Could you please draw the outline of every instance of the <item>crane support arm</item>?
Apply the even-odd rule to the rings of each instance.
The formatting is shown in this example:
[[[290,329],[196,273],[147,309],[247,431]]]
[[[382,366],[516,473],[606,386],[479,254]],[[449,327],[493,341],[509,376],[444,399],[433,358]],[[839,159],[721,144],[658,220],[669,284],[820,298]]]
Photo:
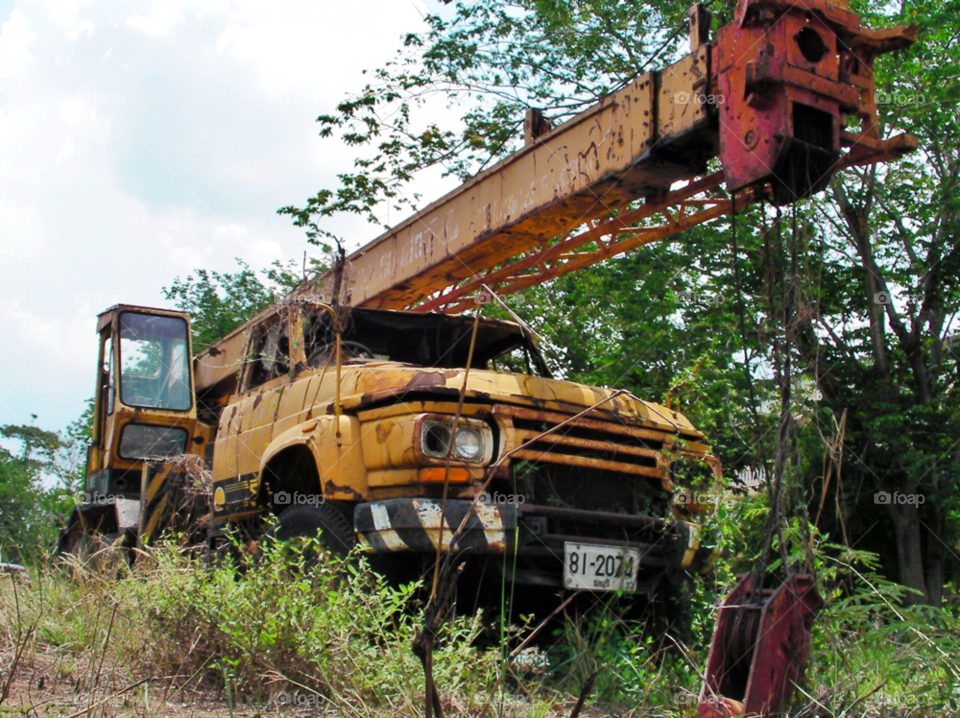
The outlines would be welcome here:
[[[883,141],[877,123],[872,64],[877,54],[908,46],[916,36],[914,26],[875,31],[861,25],[859,16],[833,1],[740,0],[733,21],[719,29],[715,43],[705,42],[705,12],[699,5],[691,9],[691,53],[662,71],[647,72],[557,128],[528,120],[526,146],[361,248],[348,257],[350,294],[344,300],[353,305],[388,308],[463,308],[461,297],[497,268],[506,280],[517,275],[505,268],[516,261],[526,264],[523,281],[499,283],[498,291],[514,291],[559,274],[529,260],[558,256],[544,244],[602,218],[611,218],[639,199],[662,209],[690,198],[685,188],[671,190],[682,181],[703,186],[707,159],[719,157],[726,191],[736,193],[751,187],[748,200],[768,195],[776,204],[789,204],[822,189],[839,167],[888,160],[916,147],[915,138],[906,134]],[[691,225],[689,219],[683,223],[666,221],[646,237],[665,238]],[[729,211],[734,202],[713,202],[712,211],[695,213],[702,222]],[[309,289],[330,292],[330,277],[320,277]],[[582,254],[576,262],[562,262],[570,271],[592,261]],[[605,250],[592,253],[595,262],[611,254]],[[614,238],[623,221],[610,226]]]

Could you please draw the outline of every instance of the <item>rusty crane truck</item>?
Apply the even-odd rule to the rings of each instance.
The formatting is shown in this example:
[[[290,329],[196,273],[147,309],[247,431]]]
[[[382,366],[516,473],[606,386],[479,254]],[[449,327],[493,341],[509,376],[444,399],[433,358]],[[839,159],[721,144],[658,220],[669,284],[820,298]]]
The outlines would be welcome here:
[[[557,277],[763,200],[785,205],[820,191],[838,170],[893,159],[917,146],[909,134],[882,138],[876,112],[872,63],[877,55],[910,45],[914,28],[869,29],[839,0],[739,0],[733,20],[709,37],[709,13],[698,4],[690,12],[690,54],[662,70],[645,73],[554,129],[528,111],[524,147],[352,253],[335,271],[310,280],[199,354],[191,353],[189,317],[182,312],[121,305],[100,314],[96,406],[84,501],[75,508],[60,548],[78,552],[93,536],[148,542],[167,529],[201,525],[213,549],[230,525],[248,538],[318,536],[327,549],[342,556],[355,546],[382,561],[431,563],[439,551],[469,554],[502,568],[511,557],[510,581],[559,589],[645,592],[668,572],[694,571],[709,564],[712,550],[699,544],[694,512],[674,499],[677,488],[699,490],[721,475],[704,437],[681,413],[627,393],[554,378],[525,325],[459,314],[486,301]],[[730,698],[701,704],[701,716],[777,710],[805,652],[807,632],[795,631],[816,607],[815,589],[799,579],[773,593],[739,588],[731,612],[754,600],[757,616],[752,670],[735,686],[723,668],[730,637],[722,611],[706,679],[710,693]],[[204,464],[212,475],[212,502],[200,505],[185,495],[185,458]],[[707,162],[716,157],[722,169],[708,173]]]

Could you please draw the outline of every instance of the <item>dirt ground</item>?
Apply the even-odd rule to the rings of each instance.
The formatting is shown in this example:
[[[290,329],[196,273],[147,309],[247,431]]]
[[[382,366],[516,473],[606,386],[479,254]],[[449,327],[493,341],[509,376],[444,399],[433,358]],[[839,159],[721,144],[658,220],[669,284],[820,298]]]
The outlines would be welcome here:
[[[264,699],[260,704],[238,703],[232,705],[222,689],[198,687],[188,676],[154,676],[132,681],[119,680],[118,672],[91,686],[85,681],[88,671],[64,670],[65,662],[60,655],[35,655],[29,663],[21,663],[6,697],[0,704],[0,716],[23,716],[67,718],[125,718],[135,716],[139,718],[218,718],[225,716],[240,718],[268,718],[272,716],[337,716],[341,713],[333,706],[325,706],[319,697],[281,692],[270,694],[266,685]],[[13,656],[4,655],[4,673],[12,663]],[[4,675],[0,680],[0,690],[7,679]]]
[[[83,679],[63,674],[64,661],[55,654],[35,655],[30,663],[21,664],[7,696],[0,704],[0,718],[16,716],[39,718],[201,718],[295,718],[310,716],[335,717],[345,715],[341,709],[324,703],[320,697],[307,693],[282,691],[273,692],[265,685],[263,700],[257,703],[231,703],[222,689],[199,687],[191,684],[189,676],[154,676],[130,682],[119,680],[117,674],[89,688]],[[476,708],[445,704],[446,716],[475,716]],[[556,705],[544,718],[568,717],[574,705],[570,702]],[[611,714],[588,705],[580,713],[581,718],[604,718]],[[515,705],[507,706],[507,715],[527,716],[529,707],[510,700]],[[618,718],[642,718],[643,713],[629,711]],[[12,656],[3,655],[3,671],[7,672]],[[347,713],[363,715],[363,709],[359,705]],[[6,676],[1,676],[0,687],[2,691]],[[390,715],[378,710],[375,715]]]

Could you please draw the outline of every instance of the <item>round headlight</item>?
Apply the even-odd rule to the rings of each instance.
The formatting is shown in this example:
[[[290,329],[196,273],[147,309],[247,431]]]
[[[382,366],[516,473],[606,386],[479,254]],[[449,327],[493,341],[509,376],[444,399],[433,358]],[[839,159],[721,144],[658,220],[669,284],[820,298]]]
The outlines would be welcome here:
[[[483,441],[481,433],[476,428],[467,427],[463,428],[459,428],[455,436],[454,448],[457,454],[464,460],[471,461],[479,459],[483,453]]]

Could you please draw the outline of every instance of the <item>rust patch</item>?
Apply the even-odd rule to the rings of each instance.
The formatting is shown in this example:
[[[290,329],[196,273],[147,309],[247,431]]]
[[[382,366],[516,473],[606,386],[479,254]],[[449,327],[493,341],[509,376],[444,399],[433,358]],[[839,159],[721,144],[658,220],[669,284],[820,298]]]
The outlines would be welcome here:
[[[376,436],[378,443],[385,443],[388,439],[394,427],[394,422],[389,420],[381,420],[376,427]]]
[[[447,376],[446,372],[435,371],[431,372],[427,371],[416,372],[410,380],[405,386],[408,387],[445,386]]]
[[[341,493],[348,493],[355,499],[359,500],[363,498],[363,496],[350,486],[340,485],[336,484],[333,480],[327,480],[324,484],[324,494]]]
[[[253,409],[255,410],[263,400],[263,393],[261,392],[256,395],[254,399],[253,405]]]

